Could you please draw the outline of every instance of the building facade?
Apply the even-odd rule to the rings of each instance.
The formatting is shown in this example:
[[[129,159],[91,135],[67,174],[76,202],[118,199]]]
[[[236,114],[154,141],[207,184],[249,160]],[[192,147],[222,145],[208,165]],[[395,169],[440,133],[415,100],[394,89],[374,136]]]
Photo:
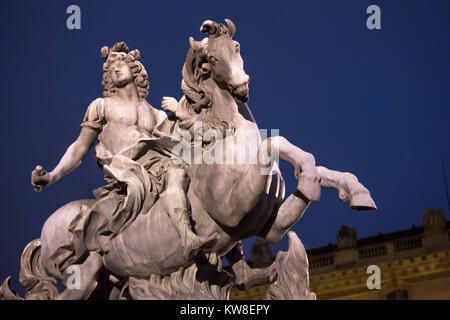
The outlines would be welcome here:
[[[447,221],[442,210],[429,208],[422,216],[424,225],[406,230],[359,239],[355,229],[343,225],[338,233],[337,243],[315,249],[307,250],[309,260],[310,280],[310,290],[315,293],[318,299],[382,300],[387,299],[450,299],[450,221]],[[252,249],[252,258],[248,263],[253,267],[264,267],[270,265],[274,258],[270,253],[269,245],[258,239]],[[245,291],[231,290],[230,299],[264,299],[268,285],[251,288]]]

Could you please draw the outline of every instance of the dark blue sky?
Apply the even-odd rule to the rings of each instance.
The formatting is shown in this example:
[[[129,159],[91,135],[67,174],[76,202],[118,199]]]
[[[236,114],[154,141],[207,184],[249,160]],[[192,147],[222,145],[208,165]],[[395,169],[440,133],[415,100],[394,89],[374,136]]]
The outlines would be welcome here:
[[[0,19],[2,39],[1,62],[1,155],[0,280],[12,274],[17,282],[21,252],[29,241],[38,237],[44,221],[55,210],[71,200],[91,197],[91,190],[103,184],[103,175],[95,164],[91,153],[77,170],[41,193],[35,193],[30,183],[30,173],[38,163],[51,170],[78,134],[81,121],[89,102],[102,95],[100,47],[124,40],[131,49],[139,48],[150,78],[149,103],[158,108],[163,95],[181,97],[181,69],[189,46],[187,37],[202,38],[199,28],[203,20],[210,19],[221,22],[229,17],[237,26],[236,40],[240,42],[246,71],[251,77],[249,105],[261,129],[279,128],[281,134],[297,145],[315,155],[317,163],[333,169],[352,171],[369,188],[379,208],[377,212],[361,213],[352,211],[339,201],[336,190],[324,190],[320,204],[312,204],[302,219],[294,228],[308,249],[335,242],[338,229],[344,224],[356,228],[359,238],[405,229],[422,224],[421,215],[428,207],[442,208],[449,215],[441,166],[441,154],[450,172],[450,37],[449,0],[421,1],[334,1],[264,1],[161,1],[1,1]],[[366,28],[366,9],[371,3],[381,6],[382,30],[371,31]],[[77,3],[81,9],[81,30],[70,31],[66,27],[66,7]],[[289,193],[297,186],[290,165],[281,165]],[[286,239],[272,247],[274,251],[288,247]],[[252,241],[245,244],[249,256],[249,248]]]

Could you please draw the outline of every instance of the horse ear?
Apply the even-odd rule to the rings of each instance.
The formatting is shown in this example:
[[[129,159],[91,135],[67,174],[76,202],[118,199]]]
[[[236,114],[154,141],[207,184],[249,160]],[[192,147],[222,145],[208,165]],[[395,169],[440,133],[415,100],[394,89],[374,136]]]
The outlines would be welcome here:
[[[227,19],[225,19],[226,25],[227,23],[228,34],[230,37],[231,39],[233,36],[236,32],[236,28],[234,24],[231,20]]]
[[[193,37],[189,37],[189,42],[192,49],[197,50],[201,47],[200,46],[199,42],[196,41]]]
[[[217,27],[216,29],[217,24],[216,22],[209,20],[205,20],[202,24],[200,30],[200,32],[205,33],[209,33],[207,34],[212,35],[216,33]]]

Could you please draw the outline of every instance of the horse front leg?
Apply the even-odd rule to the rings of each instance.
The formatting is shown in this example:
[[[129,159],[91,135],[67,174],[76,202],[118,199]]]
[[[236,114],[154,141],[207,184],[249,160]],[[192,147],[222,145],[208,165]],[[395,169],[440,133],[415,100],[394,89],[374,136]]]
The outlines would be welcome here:
[[[350,201],[350,205],[352,209],[361,210],[376,210],[376,205],[370,196],[370,192],[359,182],[355,175],[347,172],[342,172],[331,170],[321,166],[316,167],[314,157],[309,153],[304,151],[291,143],[283,137],[277,136],[265,140],[262,145],[267,144],[269,150],[272,157],[274,156],[273,152],[277,150],[281,159],[290,163],[295,167],[295,175],[298,180],[297,190],[285,200],[281,206],[273,214],[270,224],[260,232],[260,235],[269,242],[274,243],[280,241],[286,232],[301,218],[311,201],[317,202],[320,198],[320,187],[333,188],[338,189],[340,199],[344,202]]]
[[[350,208],[357,210],[376,210],[377,208],[375,203],[371,197],[369,191],[358,180],[356,176],[351,173],[347,172],[334,171],[322,166],[318,166],[317,169],[321,177],[320,183],[322,187],[329,188],[333,188],[339,190],[339,197],[342,202],[346,202],[350,201]]]
[[[315,159],[313,155],[292,144],[285,138],[281,136],[274,136],[276,137],[271,137],[263,141],[260,152],[270,155],[270,159],[271,161],[278,156],[282,160],[287,162],[293,165],[295,170],[295,175],[298,181],[297,189],[301,192],[302,196],[309,201],[316,202],[320,200],[321,191],[320,178],[321,178],[315,164]]]
[[[377,209],[374,201],[370,196],[370,192],[360,183],[354,174],[347,172],[334,171],[322,166],[315,166],[315,159],[311,154],[290,143],[288,140],[280,136],[265,139],[265,143],[270,142],[269,147],[278,149],[280,159],[291,163],[295,169],[295,174],[298,180],[298,184],[297,188],[306,199],[315,202],[320,201],[320,187],[333,188],[339,190],[339,198],[344,202],[350,201],[350,205],[352,209],[361,210],[373,210]],[[275,156],[271,153],[272,158]]]
[[[266,227],[262,229],[259,235],[267,241],[271,243],[279,242],[286,232],[301,218],[311,202],[317,202],[320,200],[321,188],[321,177],[315,165],[315,159],[313,155],[292,144],[285,138],[281,136],[276,136],[266,139],[261,146],[262,150],[267,150],[267,154],[271,155],[271,161],[277,156],[284,161],[288,162],[294,166],[294,172],[298,182],[297,188],[292,195],[290,195],[272,215],[271,219]]]
[[[319,166],[317,169],[320,175],[320,186],[327,188],[334,188],[338,190],[341,201],[345,202],[350,201],[351,208],[357,210],[374,210],[377,208],[369,192],[358,180],[352,173],[335,171]],[[271,243],[275,243],[281,240],[284,235],[303,215],[311,201],[305,197],[302,193],[297,190],[288,197],[273,215],[272,222],[269,229],[267,228],[262,232],[259,235]]]
[[[270,225],[266,226],[258,235],[262,237],[270,243],[276,243],[280,241],[287,231],[301,218],[308,207],[311,201],[307,199],[304,195],[297,190],[295,190],[293,194],[291,194],[273,214]]]

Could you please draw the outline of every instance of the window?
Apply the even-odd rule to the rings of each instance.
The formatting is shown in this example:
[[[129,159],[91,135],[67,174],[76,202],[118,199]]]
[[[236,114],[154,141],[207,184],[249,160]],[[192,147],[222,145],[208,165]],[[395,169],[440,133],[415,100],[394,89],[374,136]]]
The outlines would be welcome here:
[[[364,260],[362,259],[367,259],[379,256],[382,256],[387,254],[387,250],[385,246],[380,246],[382,247],[375,247],[363,249],[359,250],[359,259]]]
[[[314,269],[323,267],[331,265],[333,265],[333,258],[331,255],[330,257],[326,257],[315,259],[310,261],[309,264],[310,269]]]
[[[417,239],[413,239],[401,242],[396,242],[394,245],[394,252],[400,252],[414,249],[421,248],[422,246],[422,239],[420,238],[415,238]]]

